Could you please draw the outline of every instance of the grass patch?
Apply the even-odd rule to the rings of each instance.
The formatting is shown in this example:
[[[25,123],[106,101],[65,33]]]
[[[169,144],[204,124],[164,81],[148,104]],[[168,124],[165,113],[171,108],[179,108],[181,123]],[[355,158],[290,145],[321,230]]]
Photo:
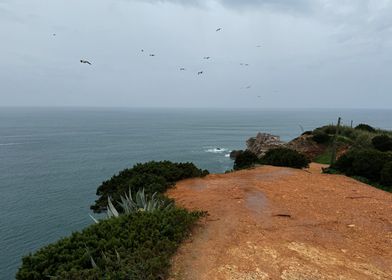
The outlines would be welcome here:
[[[325,152],[314,159],[314,162],[322,164],[326,164],[330,165],[331,163],[332,154],[332,150],[329,148],[325,150]]]

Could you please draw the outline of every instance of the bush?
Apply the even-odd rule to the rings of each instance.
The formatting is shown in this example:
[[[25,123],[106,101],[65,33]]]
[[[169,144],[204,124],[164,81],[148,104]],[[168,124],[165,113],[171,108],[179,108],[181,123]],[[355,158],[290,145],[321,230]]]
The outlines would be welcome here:
[[[144,189],[147,195],[151,195],[156,192],[161,193],[165,192],[168,188],[172,187],[177,181],[188,178],[207,176],[208,171],[199,169],[192,163],[173,163],[169,161],[164,161],[158,162],[152,161],[150,162],[137,164],[132,168],[123,170],[119,174],[114,176],[109,180],[102,183],[97,190],[97,194],[99,197],[90,208],[96,212],[101,212],[107,209],[106,208],[109,195],[112,199],[114,205],[116,207],[121,196],[128,192],[129,188],[134,194],[140,189]]]
[[[337,126],[335,125],[328,125],[321,128],[326,134],[336,134],[336,130]]]
[[[377,130],[369,125],[365,124],[360,124],[356,126],[355,129],[357,130],[361,130],[373,133],[377,132],[375,131]]]
[[[283,166],[297,168],[301,169],[302,168],[308,167],[308,166],[310,162],[306,157],[306,156],[294,150],[286,148],[275,148],[277,149],[272,149],[270,150],[262,157],[261,162],[265,164],[277,166]]]
[[[386,135],[380,135],[378,136],[374,136],[376,137],[372,138],[372,143],[375,148],[380,151],[391,151],[392,149],[392,138]]]
[[[302,133],[301,136],[310,135],[314,134],[313,133],[312,131],[306,131]]]
[[[313,135],[312,138],[316,143],[321,144],[328,143],[331,139],[330,135],[322,131],[318,131],[316,130]]]
[[[380,183],[386,186],[392,186],[392,161],[386,163],[381,171],[381,178]]]
[[[253,153],[247,150],[239,153],[238,153],[235,159],[234,166],[234,170],[237,170],[249,168],[255,165],[258,161],[258,157]]]
[[[384,166],[387,162],[391,160],[390,155],[381,152],[376,150],[368,149],[364,149],[362,150],[353,150],[340,157],[336,162],[331,168],[335,169],[346,174],[350,176],[360,176],[370,180],[374,182],[379,182],[381,177],[381,171]]]
[[[186,237],[192,224],[200,217],[201,213],[190,213],[185,210],[173,208],[167,211],[156,211],[151,213],[139,212],[129,215],[125,215],[100,222],[55,243],[47,246],[32,254],[23,258],[22,264],[16,276],[16,280],[40,280],[49,278],[70,280],[129,279],[140,279],[153,280],[166,278],[170,264],[170,259],[182,240]]]

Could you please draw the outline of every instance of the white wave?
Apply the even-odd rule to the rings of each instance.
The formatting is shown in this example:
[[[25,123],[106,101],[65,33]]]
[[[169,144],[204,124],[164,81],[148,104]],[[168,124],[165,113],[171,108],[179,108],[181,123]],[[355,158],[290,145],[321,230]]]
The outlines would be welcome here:
[[[225,157],[229,158],[230,157],[230,153],[226,154],[225,153]]]
[[[213,153],[223,153],[228,151],[228,149],[224,148],[209,148],[211,149],[207,149],[206,152]]]
[[[21,145],[24,143],[0,143],[0,146],[10,146],[17,145]]]

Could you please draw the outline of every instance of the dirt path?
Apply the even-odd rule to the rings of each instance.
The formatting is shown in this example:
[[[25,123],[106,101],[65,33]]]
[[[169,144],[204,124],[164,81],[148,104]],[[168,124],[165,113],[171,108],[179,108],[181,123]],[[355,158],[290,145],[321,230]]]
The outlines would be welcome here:
[[[175,198],[179,204],[189,209],[206,210],[209,214],[195,230],[191,237],[180,249],[173,261],[172,279],[231,279],[235,280],[268,279],[340,279],[344,280],[379,279],[392,279],[392,195],[343,176],[320,174],[320,165],[313,164],[310,169],[306,171],[266,166],[228,174],[210,175],[205,178],[186,180],[177,184],[176,188],[169,191],[169,196]]]

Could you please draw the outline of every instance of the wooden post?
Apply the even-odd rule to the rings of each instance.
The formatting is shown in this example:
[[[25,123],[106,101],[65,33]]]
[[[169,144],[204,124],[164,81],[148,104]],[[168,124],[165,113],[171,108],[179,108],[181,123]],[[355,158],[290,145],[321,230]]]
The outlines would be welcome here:
[[[339,132],[341,121],[341,117],[339,117],[338,120],[337,127],[336,125],[335,137],[334,135],[332,150],[331,161],[330,163],[331,165],[335,163],[336,159],[337,147],[337,139]]]

